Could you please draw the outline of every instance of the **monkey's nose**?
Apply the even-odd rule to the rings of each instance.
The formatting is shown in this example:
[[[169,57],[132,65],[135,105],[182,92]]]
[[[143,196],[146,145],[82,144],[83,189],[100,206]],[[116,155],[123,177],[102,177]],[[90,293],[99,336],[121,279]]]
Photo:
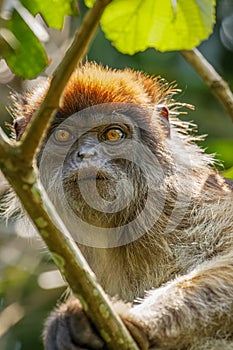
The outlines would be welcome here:
[[[79,159],[84,160],[82,159],[87,159],[94,158],[96,155],[97,154],[95,149],[94,148],[86,149],[82,148],[78,150],[77,155]]]

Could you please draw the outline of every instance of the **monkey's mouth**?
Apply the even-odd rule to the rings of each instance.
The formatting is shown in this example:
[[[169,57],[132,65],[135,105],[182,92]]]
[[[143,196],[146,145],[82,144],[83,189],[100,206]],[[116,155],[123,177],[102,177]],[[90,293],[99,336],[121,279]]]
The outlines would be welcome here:
[[[110,174],[106,171],[101,169],[88,169],[80,169],[63,180],[63,184],[65,187],[65,191],[68,195],[68,202],[71,202],[73,207],[83,197],[85,201],[86,196],[91,196],[90,201],[94,200],[96,193],[106,201],[112,202],[116,197],[116,191],[117,182],[114,178],[112,174]],[[87,206],[89,204],[84,204]]]
[[[108,181],[112,179],[107,175],[105,174],[103,175],[102,173],[101,175],[97,174],[92,174],[94,175],[82,176],[78,176],[77,180],[78,182],[93,181],[104,181],[108,180]]]
[[[97,181],[109,181],[114,180],[113,176],[108,173],[107,171],[103,170],[96,169],[92,168],[94,169],[78,169],[80,170],[75,172],[71,174],[70,173],[69,180],[74,181],[80,183],[80,182]]]

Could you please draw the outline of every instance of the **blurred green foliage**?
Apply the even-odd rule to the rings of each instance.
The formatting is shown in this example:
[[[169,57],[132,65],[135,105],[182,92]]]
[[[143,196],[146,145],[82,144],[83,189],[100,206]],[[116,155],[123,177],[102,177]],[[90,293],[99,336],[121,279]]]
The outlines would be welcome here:
[[[13,234],[7,237],[0,231],[0,336],[0,350],[18,350],[23,349],[28,350],[32,348],[35,350],[42,350],[42,331],[45,318],[55,305],[57,299],[61,298],[64,288],[55,288],[51,290],[46,290],[40,286],[39,279],[42,273],[54,269],[54,265],[45,251],[45,249],[41,250],[41,244],[38,237],[25,238],[19,237],[15,238]]]

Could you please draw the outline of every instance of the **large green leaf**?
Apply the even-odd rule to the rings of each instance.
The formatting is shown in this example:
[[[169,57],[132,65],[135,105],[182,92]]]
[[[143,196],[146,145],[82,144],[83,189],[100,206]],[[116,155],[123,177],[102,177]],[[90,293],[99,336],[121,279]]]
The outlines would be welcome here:
[[[17,43],[12,50],[4,50],[3,56],[9,66],[13,72],[19,76],[30,79],[36,77],[46,66],[48,62],[47,56],[45,51],[43,47],[40,42],[35,35],[21,17],[16,10],[14,10],[11,19],[8,23],[8,28],[13,34],[16,39]]]
[[[32,0],[21,0],[21,3],[34,15],[40,13],[46,22],[48,26],[58,29],[61,29],[63,25],[65,16],[68,15],[78,15],[77,6],[77,1],[75,0]]]
[[[214,0],[132,0],[113,0],[106,9],[101,20],[102,28],[106,36],[119,51],[129,54],[133,54],[139,51],[145,51],[149,46],[161,51],[192,49],[199,44],[211,34],[214,21]],[[86,4],[89,6],[93,5],[93,0],[86,0]]]

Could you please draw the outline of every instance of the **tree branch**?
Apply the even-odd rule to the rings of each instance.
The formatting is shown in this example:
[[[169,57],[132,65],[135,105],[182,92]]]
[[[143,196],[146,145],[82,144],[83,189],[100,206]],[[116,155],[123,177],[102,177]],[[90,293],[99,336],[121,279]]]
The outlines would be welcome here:
[[[198,49],[194,49],[189,51],[181,51],[181,53],[184,57],[193,67],[196,71],[202,78],[206,84],[210,87],[212,91],[215,96],[219,101],[223,107],[230,116],[233,122],[233,95],[228,85],[221,76],[217,73],[213,67],[205,58]]]

